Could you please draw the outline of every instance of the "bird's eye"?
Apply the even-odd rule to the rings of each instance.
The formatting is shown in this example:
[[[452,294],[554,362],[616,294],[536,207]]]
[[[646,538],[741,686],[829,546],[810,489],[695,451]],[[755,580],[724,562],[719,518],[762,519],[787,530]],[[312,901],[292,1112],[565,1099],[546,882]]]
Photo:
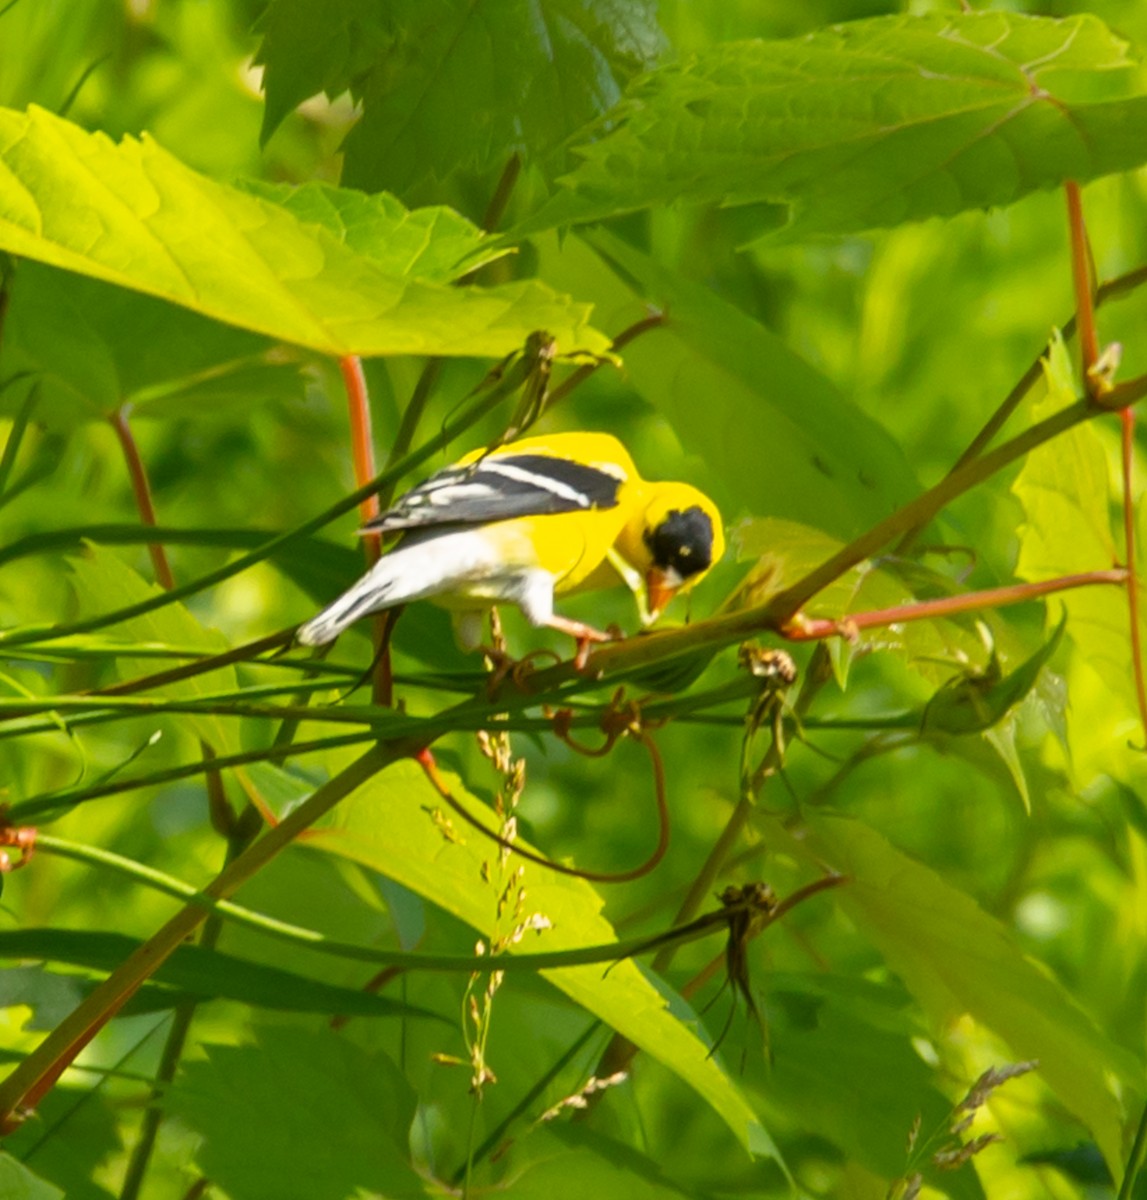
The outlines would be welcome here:
[[[711,519],[700,507],[694,506],[682,511],[673,509],[655,528],[646,532],[645,538],[655,565],[665,570],[673,570],[684,579],[707,569],[711,565],[714,535]]]

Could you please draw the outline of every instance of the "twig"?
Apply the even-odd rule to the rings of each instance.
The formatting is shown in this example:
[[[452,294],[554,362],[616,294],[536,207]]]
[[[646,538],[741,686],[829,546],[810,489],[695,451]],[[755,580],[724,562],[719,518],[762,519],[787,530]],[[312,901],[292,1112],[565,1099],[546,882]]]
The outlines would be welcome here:
[[[157,521],[146,471],[128,420],[128,406],[124,404],[115,409],[108,418],[121,445],[141,523],[150,527],[157,526]],[[157,581],[167,592],[175,588],[175,582],[165,548],[161,542],[149,542],[148,549]]]
[[[339,360],[347,395],[355,483],[360,488],[377,476],[374,451],[369,397],[361,357],[357,355],[348,355]],[[373,696],[375,703],[388,708],[392,702],[392,677],[388,632],[392,620],[386,612],[375,613],[372,625],[376,660],[373,671]],[[361,536],[364,556],[368,570],[379,560],[382,546],[382,535],[366,529]],[[380,514],[381,508],[379,494],[373,493],[363,498],[359,506],[360,520],[364,526]]]

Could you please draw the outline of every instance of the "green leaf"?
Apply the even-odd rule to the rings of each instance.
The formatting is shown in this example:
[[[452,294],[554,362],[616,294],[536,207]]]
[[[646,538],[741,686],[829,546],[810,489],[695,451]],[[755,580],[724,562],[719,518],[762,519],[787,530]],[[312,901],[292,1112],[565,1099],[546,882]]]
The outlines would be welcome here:
[[[369,866],[416,892],[490,937],[511,932],[514,922],[497,923],[497,893],[493,884],[483,885],[485,863],[496,864],[499,852],[494,844],[454,819],[452,838],[446,838],[431,815],[441,803],[418,764],[402,760],[363,786],[337,808],[331,823],[308,833],[306,844],[337,853]],[[595,966],[541,972],[552,984],[677,1074],[711,1104],[745,1146],[757,1153],[779,1158],[772,1141],[735,1085],[720,1069],[696,1034],[671,1015],[664,999],[633,962],[623,960],[606,972]],[[528,915],[536,914],[552,924],[509,947],[535,952],[601,944],[617,939],[611,924],[601,916],[602,900],[588,883],[530,863],[520,863]],[[495,828],[491,811],[470,795],[458,777],[442,771],[451,792],[488,828]]]
[[[395,41],[392,24],[385,11],[372,0],[271,0],[259,19],[258,29],[264,35],[254,62],[265,67],[263,81],[266,102],[260,140],[265,144],[290,111],[305,100],[322,92],[333,98],[351,89],[370,69],[374,62],[392,49]]]
[[[295,973],[191,944],[182,945],[151,977],[157,982],[200,1000],[225,999],[268,1010],[344,1015],[441,1019],[435,1013],[385,997],[321,982]],[[33,928],[0,932],[0,956],[7,958],[38,959],[110,973],[141,945],[139,940],[125,935],[92,931]],[[73,1007],[78,988],[75,978],[39,971],[35,967],[9,970],[24,980],[35,971],[36,992],[25,989],[19,996],[8,987],[0,1004],[35,1004],[42,1009],[33,1028],[50,1028]],[[50,979],[53,991],[43,987]],[[46,1000],[54,1006],[49,1013]],[[156,1010],[153,1002],[146,1009]]]
[[[788,236],[841,233],[1010,203],[1036,189],[1134,168],[1147,160],[1147,96],[1127,94],[1137,78],[1125,44],[1089,13],[1060,20],[1001,12],[966,12],[863,19],[788,41],[757,40],[722,44],[640,78],[614,112],[607,135],[576,148],[583,159],[550,205],[518,227],[517,234],[680,201],[739,205],[769,203],[789,206]]]
[[[917,1119],[926,1135],[952,1124],[952,1101],[940,1092],[912,1040],[921,1033],[903,1010],[908,999],[902,989],[839,976],[771,976],[767,998],[770,1064],[760,1079],[760,1091],[778,1124],[798,1112],[801,1126],[813,1129],[839,1147],[848,1161],[859,1162],[888,1181],[907,1173],[906,1140]],[[968,1169],[944,1180],[952,1195],[983,1197],[974,1172]]]
[[[65,1200],[65,1193],[34,1174],[27,1168],[7,1153],[0,1152],[0,1199],[5,1200]]]
[[[528,1165],[513,1179],[512,1194],[516,1200],[583,1200],[585,1196],[624,1197],[628,1200],[672,1200],[684,1196],[699,1200],[698,1191],[682,1189],[664,1176],[656,1161],[621,1142],[588,1128],[567,1123],[555,1123],[531,1134],[524,1147],[530,1158]]]
[[[299,364],[267,361],[271,345],[266,338],[208,319],[189,310],[143,294],[33,262],[21,263],[13,288],[13,299],[4,331],[5,364],[13,373],[28,372],[39,390],[34,415],[38,422],[68,430],[79,420],[98,420],[125,403],[150,416],[189,411],[201,417],[206,406],[246,409],[269,398],[301,400],[304,388]],[[20,388],[2,400],[11,409],[20,399]]]
[[[239,1046],[208,1045],[206,1061],[186,1063],[164,1103],[204,1139],[195,1157],[199,1168],[234,1200],[343,1200],[362,1191],[394,1198],[425,1196],[422,1180],[409,1165],[408,1139],[417,1097],[387,1054],[360,1050],[332,1030],[270,1029],[259,1030],[254,1044]]]
[[[394,257],[363,256],[319,226],[303,222],[277,204],[198,175],[149,138],[126,138],[117,144],[36,108],[25,114],[0,109],[0,249],[180,304],[202,315],[331,355],[434,354],[500,356],[519,348],[531,333],[543,328],[557,339],[561,351],[604,351],[607,342],[587,325],[588,310],[533,280],[486,289],[456,288],[402,274],[411,264],[409,245],[400,240]]]
[[[984,732],[999,724],[1033,689],[1040,673],[1058,646],[1066,624],[1064,616],[1049,640],[1013,671],[1004,675],[994,651],[987,667],[983,672],[974,674],[965,673],[948,682],[930,700],[923,713],[922,728],[925,733],[960,734]]]
[[[363,0],[275,0],[261,21],[266,35],[258,57],[266,64],[267,105],[264,140],[294,105],[321,90],[332,96],[349,88],[362,103],[363,114],[346,141],[345,181],[373,192],[386,188],[403,194],[426,178],[444,179],[458,169],[500,172],[513,152],[536,159],[615,104],[627,79],[654,62],[663,45],[653,0],[499,0],[495,3],[474,3],[470,0],[392,0],[383,13]]]
[[[316,182],[299,185],[275,184],[247,181],[243,189],[273,201],[295,215],[302,223],[319,225],[358,254],[377,261],[390,272],[397,268],[400,274],[438,282],[448,282],[506,254],[482,230],[450,208],[442,206],[408,210],[398,199],[386,193],[373,194]]]
[[[592,297],[603,310],[615,315],[620,307],[634,322],[648,315],[649,305],[666,315],[664,324],[642,335],[623,349],[627,379],[671,422],[686,450],[710,465],[726,506],[802,521],[846,538],[859,532],[919,491],[911,466],[886,430],[847,400],[828,379],[793,352],[779,337],[707,288],[671,272],[605,229],[558,241],[547,237],[542,245],[544,276]],[[587,243],[597,255],[586,254]]]
[[[1024,508],[1016,573],[1023,580],[1045,580],[1069,574],[1106,569],[1123,558],[1112,532],[1108,455],[1099,433],[1090,422],[1076,426],[1028,455],[1012,489]],[[1068,590],[1056,597],[1048,611],[1058,608],[1066,615],[1068,636],[1078,651],[1068,663],[1067,735],[1073,773],[1084,787],[1098,774],[1119,770],[1125,779],[1140,775],[1142,755],[1128,752],[1128,741],[1143,737],[1137,721],[1127,596],[1121,588],[1095,586]],[[1032,420],[1041,420],[1074,400],[1074,383],[1066,349],[1057,333],[1045,362],[1046,394],[1032,407]],[[1094,706],[1100,704],[1104,720],[1093,720]]]
[[[1021,951],[1007,928],[929,868],[904,855],[874,830],[852,818],[818,814],[807,816],[807,836],[795,843],[771,820],[771,830],[795,851],[845,875],[849,882],[833,893],[840,907],[878,949],[938,1026],[966,1013],[1003,1038],[1020,1058],[1039,1060],[1039,1072],[1063,1105],[1088,1127],[1113,1166],[1120,1162],[1122,1151],[1122,1109],[1111,1080],[1140,1080],[1142,1066],[1107,1039],[1060,985]]]
[[[38,966],[6,967],[0,974],[0,1008],[27,1007],[32,1011],[23,1028],[33,1030],[50,1030],[58,1024],[76,1007],[83,994],[82,981],[76,978],[47,971]]]

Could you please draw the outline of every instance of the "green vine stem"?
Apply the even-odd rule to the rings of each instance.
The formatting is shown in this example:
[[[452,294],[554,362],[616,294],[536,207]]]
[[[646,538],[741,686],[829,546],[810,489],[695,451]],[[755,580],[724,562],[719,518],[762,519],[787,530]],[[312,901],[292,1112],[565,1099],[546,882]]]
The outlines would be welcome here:
[[[188,883],[136,861],[105,850],[42,834],[37,840],[36,850],[120,874],[138,885],[198,906],[212,915],[307,949],[334,957],[412,971],[417,970],[452,973],[488,971],[491,959],[487,956],[439,955],[419,952],[393,951],[333,939],[315,930],[284,921],[224,899],[218,899]],[[528,972],[614,962],[656,950],[665,945],[696,940],[726,926],[729,913],[738,909],[726,906],[675,925],[664,933],[559,951],[510,954],[499,961],[499,969]],[[20,934],[16,932],[5,945],[17,947]]]

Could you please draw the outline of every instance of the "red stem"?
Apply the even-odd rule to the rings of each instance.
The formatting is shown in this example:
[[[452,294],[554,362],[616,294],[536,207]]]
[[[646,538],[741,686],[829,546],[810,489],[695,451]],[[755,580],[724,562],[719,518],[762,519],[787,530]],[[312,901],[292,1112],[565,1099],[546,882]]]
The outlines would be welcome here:
[[[109,418],[121,444],[141,522],[146,526],[155,527],[157,522],[146,471],[128,421],[129,406],[125,404],[116,409]],[[147,544],[156,578],[164,590],[173,590],[175,582],[163,544],[158,542]]]
[[[146,469],[128,420],[130,405],[123,404],[113,412],[109,418],[122,447],[141,523],[152,528],[158,526]],[[222,836],[229,837],[236,821],[236,815],[227,798],[221,775],[217,770],[209,770],[204,774],[211,824]],[[164,546],[159,542],[147,544],[157,581],[166,592],[175,588],[175,580]],[[199,739],[204,760],[212,760],[215,756],[213,749],[205,740]],[[259,797],[257,805],[264,816],[273,820],[273,816]]]
[[[356,487],[362,487],[377,475],[374,451],[369,400],[361,357],[348,354],[339,360],[347,395],[353,464]],[[388,614],[380,613],[375,616],[373,627],[374,643],[378,659],[373,684],[373,694],[376,704],[388,707],[392,704],[393,684],[388,635]],[[368,567],[373,566],[380,558],[382,539],[380,533],[362,534],[363,549]],[[379,495],[372,494],[360,501],[359,510],[364,526],[380,513]]]
[[[1147,745],[1147,689],[1145,685],[1139,616],[1139,601],[1136,563],[1135,516],[1132,488],[1132,469],[1134,442],[1134,410],[1124,408],[1121,413],[1121,430],[1122,501],[1125,543],[1125,557],[1133,673],[1140,719],[1144,734],[1144,740]]]
[[[1114,568],[1059,577],[1049,580],[1014,585],[865,612],[836,619],[797,617],[782,629],[783,636],[794,641],[816,640],[833,636],[851,637],[859,630],[915,620],[936,618],[989,607],[998,607],[1031,600],[1062,590],[1100,584],[1126,585],[1129,577],[1128,568]]]
[[[1079,185],[1074,181],[1068,181],[1065,185],[1071,244],[1072,271],[1075,296],[1085,392],[1090,398],[1094,398],[1095,381],[1092,372],[1099,356],[1099,349],[1094,306],[1094,292],[1087,237]]]

